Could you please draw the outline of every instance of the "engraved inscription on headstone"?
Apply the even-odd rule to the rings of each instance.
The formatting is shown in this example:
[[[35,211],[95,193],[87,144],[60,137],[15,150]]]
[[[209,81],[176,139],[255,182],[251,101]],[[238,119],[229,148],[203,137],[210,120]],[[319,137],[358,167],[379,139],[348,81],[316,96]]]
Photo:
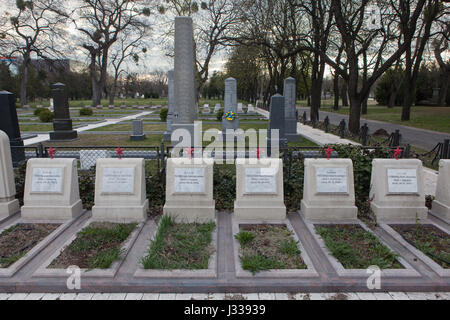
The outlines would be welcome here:
[[[322,167],[320,168],[316,168],[316,175],[317,193],[348,193],[347,168],[330,168]]]
[[[134,193],[134,186],[135,168],[103,168],[102,187],[102,193]]]
[[[245,168],[245,193],[276,193],[277,191],[276,181],[275,177],[277,172],[277,168]]]
[[[418,193],[417,173],[417,169],[387,169],[388,181],[388,193]]]
[[[31,193],[62,193],[63,168],[33,168],[32,176],[32,180]]]
[[[174,168],[174,193],[205,193],[205,168]]]

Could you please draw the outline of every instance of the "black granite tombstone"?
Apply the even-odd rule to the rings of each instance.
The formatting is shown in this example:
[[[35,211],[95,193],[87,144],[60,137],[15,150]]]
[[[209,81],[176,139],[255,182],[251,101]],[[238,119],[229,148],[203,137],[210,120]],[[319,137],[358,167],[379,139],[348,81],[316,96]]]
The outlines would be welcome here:
[[[10,140],[11,152],[13,164],[16,167],[20,162],[25,160],[25,153],[23,147],[24,145],[21,136],[16,107],[16,100],[15,95],[11,93],[6,91],[0,91],[0,108],[1,112],[0,123],[0,130],[4,131],[8,136]]]
[[[50,132],[50,141],[64,141],[78,139],[77,131],[73,130],[72,124],[72,120],[70,118],[70,114],[68,100],[64,84],[60,83],[57,83],[52,86],[52,94],[54,102],[54,113],[55,117],[53,122],[54,132]]]

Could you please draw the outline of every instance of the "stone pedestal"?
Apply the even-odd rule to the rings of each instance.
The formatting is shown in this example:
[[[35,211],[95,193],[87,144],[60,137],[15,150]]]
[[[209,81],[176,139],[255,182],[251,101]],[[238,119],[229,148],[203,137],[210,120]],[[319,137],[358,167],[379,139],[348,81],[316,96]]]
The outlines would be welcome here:
[[[6,133],[0,130],[0,220],[19,211],[19,201],[15,197],[16,193],[14,176],[10,146],[8,137]]]
[[[448,223],[450,223],[450,160],[440,160],[439,167],[439,173],[436,190],[436,197],[432,203],[432,207],[431,211],[442,219]]]
[[[38,220],[51,220],[66,221],[74,218],[81,214],[83,210],[79,194],[79,189],[76,159],[50,159],[35,158],[28,160],[27,165],[24,196],[24,205],[21,210],[22,219],[31,221]]]
[[[295,142],[301,140],[301,136],[297,133],[297,121],[296,98],[296,82],[294,78],[290,77],[285,80],[284,85],[284,90],[283,95],[285,98],[285,133],[286,137],[289,142]]]
[[[283,165],[281,159],[266,158],[261,160],[253,159],[236,159],[236,200],[234,206],[234,213],[237,220],[262,220],[266,221],[283,220],[286,218],[286,208],[284,204],[283,181]]]
[[[164,208],[164,214],[174,217],[179,222],[202,222],[213,221],[215,218],[215,202],[213,198],[213,159],[205,159],[171,158],[167,160],[166,183],[166,202]]]
[[[378,221],[396,221],[414,223],[417,219],[424,220],[427,216],[427,209],[425,205],[424,183],[422,162],[417,159],[402,159],[398,160],[392,159],[374,159],[372,163],[371,188],[370,193],[371,207]]]
[[[52,92],[53,97],[54,101],[54,114],[55,118],[53,122],[54,132],[50,132],[50,141],[64,141],[73,140],[78,138],[77,131],[73,130],[72,123],[70,116],[69,106],[67,96],[65,89],[65,85],[61,83],[57,83],[53,85]]]
[[[141,222],[146,220],[149,202],[146,196],[145,169],[145,163],[144,159],[128,159],[98,159],[96,169],[95,204],[92,210],[92,218],[96,221],[105,221],[119,223]]]
[[[146,139],[146,136],[143,131],[143,121],[138,119],[139,120],[133,120],[132,124],[133,128],[133,133],[130,137],[130,140],[133,141],[141,141]]]
[[[16,147],[23,147],[24,145],[21,136],[16,107],[16,100],[14,94],[6,91],[0,91],[0,130],[4,131],[8,136],[11,149],[12,161],[14,166],[17,166],[20,162],[25,160],[25,153],[23,148],[13,148]]]
[[[285,104],[285,98],[278,94],[271,97],[270,114],[270,118],[268,137],[268,149],[273,145],[278,144],[280,148],[283,146],[287,146],[287,139],[285,133],[285,110],[284,112]],[[272,135],[272,130],[278,130],[278,139],[274,138],[276,137]]]
[[[357,220],[357,209],[355,202],[353,167],[351,159],[305,159],[303,200],[301,202],[301,211],[304,217],[309,221],[315,221],[322,222],[331,221],[336,222],[346,220]]]

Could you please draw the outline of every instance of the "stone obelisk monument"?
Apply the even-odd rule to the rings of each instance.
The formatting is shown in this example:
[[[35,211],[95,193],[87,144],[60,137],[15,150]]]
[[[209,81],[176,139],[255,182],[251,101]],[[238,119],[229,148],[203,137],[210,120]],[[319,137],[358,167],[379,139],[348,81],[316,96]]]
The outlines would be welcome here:
[[[301,141],[301,136],[297,132],[297,120],[296,97],[296,80],[290,76],[289,78],[285,79],[284,84],[283,96],[285,97],[285,133],[289,142]]]
[[[166,131],[164,134],[164,140],[167,141],[171,141],[172,126],[175,122],[175,118],[178,116],[175,111],[174,92],[174,71],[169,69],[168,74],[168,112],[166,126]]]
[[[194,121],[198,119],[198,114],[196,104],[195,76],[194,72],[195,68],[194,44],[193,33],[193,23],[191,17],[175,17],[175,45],[174,68],[174,98],[176,114],[175,120],[172,126],[172,130],[185,129],[191,133],[192,144],[194,141]],[[171,142],[177,142],[177,140]]]

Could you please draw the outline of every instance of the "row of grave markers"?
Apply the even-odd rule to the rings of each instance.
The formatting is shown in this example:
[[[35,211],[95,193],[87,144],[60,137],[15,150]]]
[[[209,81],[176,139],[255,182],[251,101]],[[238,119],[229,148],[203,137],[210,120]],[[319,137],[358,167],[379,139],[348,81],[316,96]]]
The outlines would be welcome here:
[[[77,159],[34,158],[28,161],[25,183],[24,202],[21,211],[23,220],[68,220],[80,215],[83,211],[79,193]],[[121,148],[117,148],[118,159],[104,158],[96,160],[95,204],[92,210],[92,219],[100,221],[123,222],[142,221],[146,220],[149,201],[146,197],[145,159],[121,159]],[[372,165],[371,188],[370,193],[371,207],[378,221],[413,221],[426,219],[427,211],[425,200],[422,162],[417,159],[374,159]],[[305,159],[304,188],[301,212],[308,221],[332,221],[357,220],[352,159],[329,159]],[[236,159],[236,199],[234,205],[234,214],[238,220],[261,220],[265,221],[282,220],[286,217],[283,190],[283,165],[281,159],[265,158],[261,159]],[[173,216],[179,221],[196,222],[215,220],[215,202],[213,196],[213,159],[171,158],[167,160],[165,214]],[[0,217],[4,217],[19,211],[19,205],[15,197],[15,188],[8,137],[1,131],[1,162]],[[450,160],[441,160],[436,199],[433,203],[433,212],[448,222],[450,215]]]

